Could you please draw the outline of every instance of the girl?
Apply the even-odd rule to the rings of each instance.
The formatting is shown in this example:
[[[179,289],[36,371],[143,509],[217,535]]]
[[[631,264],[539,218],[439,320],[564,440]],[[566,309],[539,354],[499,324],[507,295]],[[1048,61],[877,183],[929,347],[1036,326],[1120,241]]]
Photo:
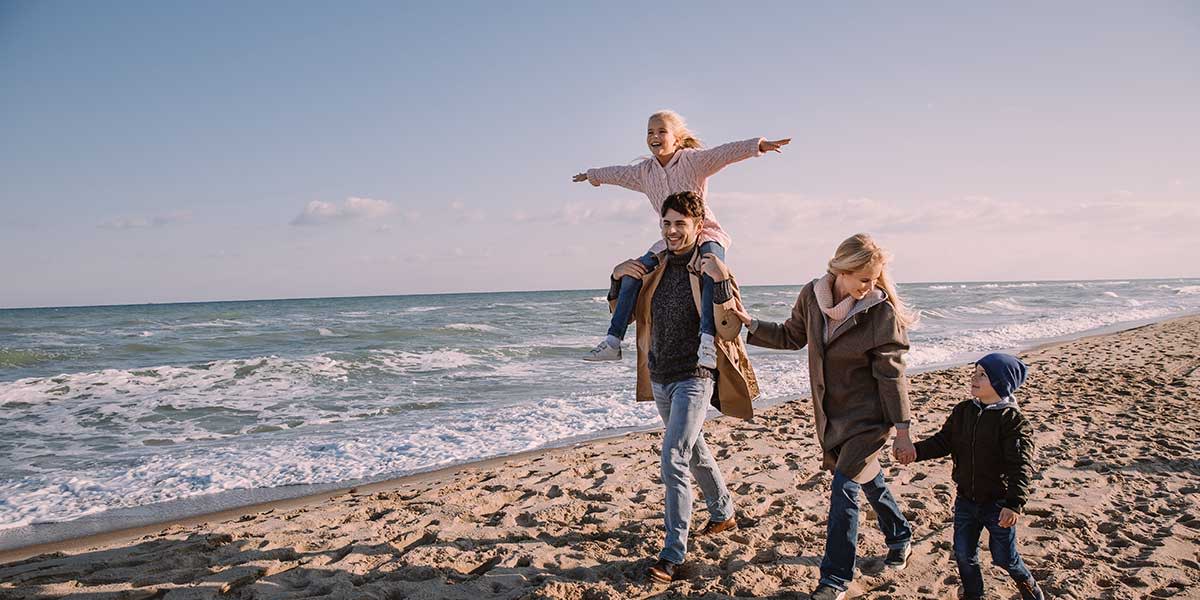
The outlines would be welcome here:
[[[634,165],[597,168],[575,175],[573,182],[589,181],[593,186],[612,184],[646,194],[658,219],[663,201],[674,192],[694,191],[706,200],[707,179],[729,164],[772,151],[778,152],[791,138],[769,141],[761,137],[704,149],[681,116],[668,109],[654,113],[649,117],[646,142],[653,156]],[[620,360],[621,347],[641,286],[641,279],[624,275],[607,337],[583,358],[589,361]],[[713,338],[716,333],[712,307],[713,280],[705,275],[702,279],[701,341],[698,352],[699,366],[716,369],[716,355]],[[722,229],[706,202],[706,213],[699,239],[702,254],[712,254],[723,258],[731,240]],[[665,250],[665,243],[660,239],[637,262],[648,272],[658,267],[658,254]]]
[[[903,355],[909,348],[906,331],[917,319],[903,303],[887,273],[888,254],[866,234],[858,234],[843,241],[828,264],[828,272],[803,287],[789,317],[783,324],[755,320],[739,305],[731,311],[750,329],[747,343],[769,348],[798,350],[807,346],[817,437],[823,452],[823,467],[834,472],[825,553],[820,567],[821,579],[811,597],[816,600],[840,600],[853,576],[856,551],[859,491],[863,489],[875,512],[889,550],[884,564],[890,569],[904,569],[909,554],[912,531],[886,484],[877,457],[895,427],[894,452],[901,461],[916,454],[909,436],[909,403]],[[702,261],[702,270],[719,282],[727,277],[725,265],[714,255]]]

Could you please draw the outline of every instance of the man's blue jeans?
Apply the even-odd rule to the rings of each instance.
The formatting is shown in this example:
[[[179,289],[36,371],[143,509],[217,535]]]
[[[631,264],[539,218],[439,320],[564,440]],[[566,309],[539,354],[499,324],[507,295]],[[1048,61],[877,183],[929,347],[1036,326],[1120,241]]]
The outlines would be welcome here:
[[[999,518],[1002,507],[999,502],[981,504],[962,498],[955,498],[953,551],[966,598],[982,598],[984,593],[984,583],[977,550],[984,527],[989,531],[989,547],[994,564],[1006,570],[1015,582],[1027,581],[1033,578],[1031,573],[1019,555],[1016,541],[1017,531],[1015,526],[1007,528],[999,526]]]
[[[668,384],[652,383],[652,389],[658,411],[665,425],[661,456],[661,476],[665,489],[665,513],[666,541],[659,557],[676,564],[682,563],[685,557],[693,500],[689,471],[701,489],[711,521],[724,521],[733,517],[734,512],[732,500],[715,460],[704,440],[702,429],[712,391],[712,380],[707,378],[691,378]]]
[[[624,339],[642,284],[641,280],[626,276],[621,279],[620,289],[612,317],[608,334],[620,339]],[[701,316],[700,332],[715,336],[716,332],[713,305],[714,288],[715,284],[711,277],[703,274],[701,282]],[[701,255],[711,253],[724,260],[726,251],[721,244],[710,240],[699,247]],[[658,267],[658,260],[653,253],[648,252],[637,260],[650,271]]]
[[[876,513],[879,527],[885,536],[885,541],[889,549],[902,548],[910,544],[912,536],[911,527],[898,506],[887,485],[881,472],[871,481],[861,485],[835,470],[828,519],[826,549],[820,568],[820,584],[825,584],[844,591],[852,579],[856,557],[856,546],[859,515],[858,496],[860,489],[864,491],[869,502]]]

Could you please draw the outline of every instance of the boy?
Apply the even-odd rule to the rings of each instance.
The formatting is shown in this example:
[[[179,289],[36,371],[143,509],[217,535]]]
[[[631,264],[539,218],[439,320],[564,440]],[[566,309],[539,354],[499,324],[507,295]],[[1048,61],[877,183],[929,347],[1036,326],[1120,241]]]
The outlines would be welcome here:
[[[909,453],[897,455],[902,464],[952,455],[953,465],[952,477],[957,486],[955,505],[953,550],[966,600],[978,600],[984,598],[984,584],[978,556],[978,546],[982,530],[987,528],[993,563],[1007,570],[1017,585],[1023,600],[1044,600],[1044,595],[1017,551],[1016,524],[1030,492],[1034,446],[1032,427],[1019,410],[1012,394],[1025,380],[1028,368],[1017,357],[993,352],[976,362],[970,385],[972,400],[963,401],[955,407],[939,432],[915,445],[916,455]]]

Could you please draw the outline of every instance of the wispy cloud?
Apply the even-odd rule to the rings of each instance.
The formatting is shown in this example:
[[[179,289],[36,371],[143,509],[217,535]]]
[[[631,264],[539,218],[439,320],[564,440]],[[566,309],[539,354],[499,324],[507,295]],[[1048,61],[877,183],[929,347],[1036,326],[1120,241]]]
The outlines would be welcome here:
[[[481,209],[470,207],[459,201],[454,201],[450,203],[450,207],[453,214],[462,219],[471,222],[483,222],[486,218],[486,212]]]
[[[350,197],[340,204],[316,200],[309,202],[300,214],[293,218],[290,224],[294,226],[312,226],[364,219],[375,219],[391,215],[395,210],[395,206],[388,201],[366,198]]]
[[[159,227],[183,223],[191,220],[192,215],[190,211],[177,211],[171,213],[147,217],[120,217],[107,220],[97,225],[100,229],[120,230]]]
[[[652,223],[656,221],[653,211],[644,201],[630,200],[621,200],[607,203],[585,202],[568,202],[544,212],[531,213],[524,211],[513,212],[512,221],[519,223],[536,223],[556,225],[575,225],[606,222],[631,223]]]
[[[714,195],[714,203],[737,208],[718,215],[724,225],[743,225],[731,230],[757,229],[792,235],[816,227],[821,229],[838,228],[849,234],[859,231],[902,234],[937,233],[966,229],[984,232],[1012,232],[1072,228],[1115,228],[1173,232],[1182,227],[1200,227],[1200,203],[1146,199],[1122,190],[1096,201],[1068,203],[1050,203],[1014,200],[1003,200],[980,194],[923,203],[916,209],[872,198],[816,198],[799,194],[759,194],[729,193]]]

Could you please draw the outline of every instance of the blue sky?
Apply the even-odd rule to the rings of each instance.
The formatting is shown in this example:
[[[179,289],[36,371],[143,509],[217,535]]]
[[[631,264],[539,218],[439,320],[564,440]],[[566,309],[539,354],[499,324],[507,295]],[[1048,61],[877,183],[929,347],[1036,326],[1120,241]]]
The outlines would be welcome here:
[[[733,165],[710,180],[710,204],[734,240],[728,259],[745,284],[795,284],[817,275],[837,242],[856,231],[869,231],[894,252],[899,281],[1197,276],[1200,240],[1200,5],[1191,2],[941,4],[853,3],[736,7],[726,3],[500,3],[132,2],[0,1],[0,297],[0,307],[533,289],[599,288],[615,262],[642,253],[656,237],[655,216],[645,198],[627,190],[570,183],[571,175],[586,168],[628,162],[644,154],[644,119],[657,108],[675,108],[709,144],[761,135],[794,138],[786,152]]]

